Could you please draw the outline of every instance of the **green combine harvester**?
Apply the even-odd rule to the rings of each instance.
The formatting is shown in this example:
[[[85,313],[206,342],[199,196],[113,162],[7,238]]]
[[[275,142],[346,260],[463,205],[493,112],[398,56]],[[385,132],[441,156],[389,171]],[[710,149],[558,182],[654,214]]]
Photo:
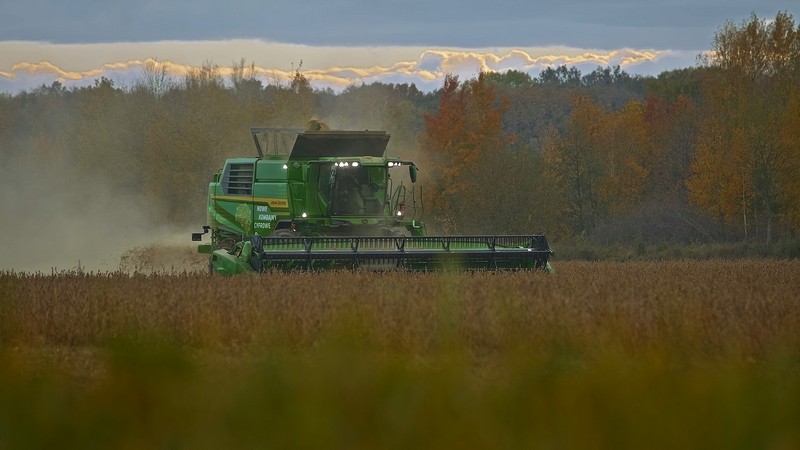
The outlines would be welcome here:
[[[232,274],[272,270],[358,268],[423,270],[456,269],[542,269],[551,271],[548,259],[553,253],[544,234],[515,235],[427,236],[421,217],[424,210],[421,187],[412,186],[417,180],[417,167],[414,162],[384,155],[390,135],[382,131],[309,131],[294,129],[252,128],[257,153],[255,157],[228,159],[209,185],[207,211],[208,223],[201,233],[193,233],[192,239],[199,242],[210,230],[212,242],[198,246],[200,252],[210,254],[209,273]]]

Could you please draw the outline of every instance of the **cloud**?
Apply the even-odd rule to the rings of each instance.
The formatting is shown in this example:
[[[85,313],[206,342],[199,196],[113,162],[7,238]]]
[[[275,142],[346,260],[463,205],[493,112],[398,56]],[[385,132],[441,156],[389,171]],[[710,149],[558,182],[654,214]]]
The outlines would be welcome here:
[[[314,47],[251,41],[212,41],[208,42],[185,42],[98,44],[73,45],[38,43],[0,43],[0,53],[18,58],[33,55],[41,57],[38,61],[10,61],[8,56],[0,58],[0,90],[14,93],[58,81],[66,86],[87,86],[100,77],[112,79],[120,86],[131,86],[144,77],[145,67],[156,65],[174,79],[179,80],[213,60],[212,56],[235,61],[237,52],[264,55],[272,61],[283,60],[279,66],[253,63],[254,75],[267,84],[289,83],[298,67],[316,88],[329,88],[338,91],[352,85],[376,82],[395,82],[414,83],[424,90],[437,89],[446,74],[454,74],[464,79],[472,78],[482,71],[498,71],[517,70],[536,76],[543,68],[561,65],[576,66],[583,70],[591,70],[598,66],[620,66],[631,74],[655,75],[665,70],[692,65],[697,52],[678,52],[666,50],[640,49],[589,50],[563,47],[488,49],[443,49],[412,47]],[[226,80],[233,74],[234,63],[217,66],[219,74]],[[114,60],[127,55],[140,56],[144,55],[167,55],[165,60],[153,56]],[[201,57],[204,48],[211,56]]]
[[[405,1],[401,3],[382,0],[361,1],[347,0],[307,0],[300,2],[261,2],[254,0],[232,0],[224,3],[202,0],[130,0],[126,2],[28,0],[5,2],[0,19],[0,40],[46,40],[63,43],[99,43],[113,41],[143,42],[148,41],[185,40],[260,39],[311,45],[334,45],[343,46],[386,45],[477,48],[491,46],[567,45],[575,47],[696,49],[710,44],[715,29],[729,19],[739,21],[754,11],[761,17],[773,17],[777,11],[797,9],[797,0],[666,0],[656,1],[606,0],[576,0],[544,1],[505,0],[491,3],[478,0]]]

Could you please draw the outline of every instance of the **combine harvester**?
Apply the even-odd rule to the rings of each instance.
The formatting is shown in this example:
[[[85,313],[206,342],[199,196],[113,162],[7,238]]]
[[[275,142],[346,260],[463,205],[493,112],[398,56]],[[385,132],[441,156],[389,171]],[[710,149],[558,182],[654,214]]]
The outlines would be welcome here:
[[[210,253],[209,273],[233,274],[271,270],[358,268],[422,270],[455,269],[541,269],[552,271],[547,259],[553,254],[543,234],[517,235],[428,236],[421,218],[423,211],[421,188],[408,188],[404,182],[416,183],[418,168],[412,161],[386,156],[385,152],[390,136],[383,131],[308,131],[293,129],[252,128],[251,132],[257,149],[258,157],[228,159],[209,185],[207,211],[208,223],[201,233],[193,233],[192,239],[199,242],[210,230],[212,243],[198,246],[200,253]]]

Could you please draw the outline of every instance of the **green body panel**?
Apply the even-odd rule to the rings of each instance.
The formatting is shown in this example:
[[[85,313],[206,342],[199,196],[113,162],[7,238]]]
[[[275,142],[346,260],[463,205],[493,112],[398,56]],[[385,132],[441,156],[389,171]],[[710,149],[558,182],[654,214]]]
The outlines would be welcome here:
[[[288,191],[286,170],[281,168],[285,162],[278,161],[271,164],[263,164],[263,160],[258,162],[256,171],[257,179],[253,186],[253,214],[254,228],[253,232],[262,235],[268,235],[272,233],[279,220],[286,220],[292,218]]]
[[[227,161],[222,171],[216,175],[214,180],[209,184],[208,207],[207,220],[213,231],[226,230],[237,235],[244,236],[253,234],[253,197],[252,190],[241,186],[249,181],[252,186],[252,181],[256,158],[234,158]],[[230,182],[235,168],[251,168],[250,173],[237,174],[236,184]]]
[[[389,230],[416,235],[424,235],[424,226],[420,221],[397,216],[391,201],[391,193],[388,189],[387,174],[412,163],[395,158],[359,157],[342,158],[326,157],[312,160],[235,158],[228,160],[209,186],[207,219],[213,233],[212,238],[222,235],[241,238],[255,234],[270,236],[279,226],[294,222],[296,231],[304,235],[322,235],[342,233],[347,228],[347,234],[391,234]],[[331,192],[334,188],[326,181],[329,176],[333,187],[338,187],[338,176],[349,170],[360,171],[364,183],[360,195],[365,206],[357,211],[336,208],[336,199]],[[230,174],[245,167],[252,168],[252,175],[247,179],[248,187],[231,188]],[[334,166],[344,162],[348,163],[348,168]],[[387,169],[390,162],[393,169]]]
[[[229,275],[234,275],[242,273],[253,272],[253,269],[248,262],[249,260],[249,252],[243,254],[241,251],[232,254],[224,250],[215,250],[211,255],[209,265],[210,272],[214,274]]]

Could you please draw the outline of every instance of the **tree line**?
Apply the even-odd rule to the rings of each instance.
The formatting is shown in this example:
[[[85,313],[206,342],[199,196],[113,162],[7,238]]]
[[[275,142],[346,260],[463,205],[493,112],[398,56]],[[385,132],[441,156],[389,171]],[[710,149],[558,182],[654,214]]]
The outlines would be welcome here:
[[[467,81],[448,74],[441,88],[426,94],[411,84],[374,83],[348,87],[342,92],[314,89],[299,66],[290,83],[264,83],[256,77],[254,68],[241,61],[226,81],[211,62],[179,79],[170,78],[158,62],[148,65],[135,85],[123,88],[103,77],[89,87],[67,89],[58,82],[25,93],[0,95],[0,186],[7,191],[33,181],[65,188],[84,184],[118,195],[136,195],[154,222],[195,226],[204,221],[205,190],[211,176],[227,157],[254,155],[249,126],[302,128],[313,118],[335,129],[381,129],[393,134],[388,152],[417,160],[424,189],[425,218],[434,231],[444,233],[509,233],[542,231],[562,241],[582,236],[602,242],[626,241],[634,237],[657,241],[755,240],[766,241],[796,237],[800,229],[800,30],[791,15],[782,11],[768,21],[753,15],[740,23],[727,22],[715,33],[711,52],[694,67],[664,72],[656,77],[631,76],[619,67],[599,67],[586,75],[570,66],[549,67],[535,77],[519,71],[481,73]]]

